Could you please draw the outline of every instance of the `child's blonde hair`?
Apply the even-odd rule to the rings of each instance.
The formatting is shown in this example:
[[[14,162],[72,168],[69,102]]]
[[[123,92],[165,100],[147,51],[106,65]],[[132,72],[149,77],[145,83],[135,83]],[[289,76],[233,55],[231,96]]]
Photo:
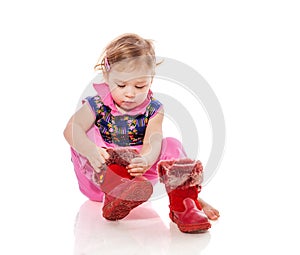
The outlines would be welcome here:
[[[108,74],[111,68],[115,64],[125,62],[126,64],[126,69],[131,68],[136,68],[137,64],[142,60],[144,64],[147,64],[147,67],[153,69],[153,75],[156,64],[157,66],[155,52],[152,40],[142,38],[138,35],[130,33],[131,34],[124,34],[118,37],[111,42],[107,45],[94,68],[95,71],[102,71],[104,75]],[[130,66],[129,62],[134,63]]]

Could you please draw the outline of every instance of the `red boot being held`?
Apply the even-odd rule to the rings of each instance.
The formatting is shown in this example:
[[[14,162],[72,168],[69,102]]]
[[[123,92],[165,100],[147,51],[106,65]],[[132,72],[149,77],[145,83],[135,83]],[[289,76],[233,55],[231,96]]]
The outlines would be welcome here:
[[[94,172],[93,181],[101,187],[101,189],[105,194],[105,201],[102,209],[104,218],[114,221],[119,220],[127,216],[131,210],[149,199],[153,191],[152,185],[146,178],[141,176],[137,177],[132,177],[128,172],[126,168],[132,159],[139,156],[138,152],[134,149],[128,148],[119,148],[117,149],[107,149],[107,151],[110,156],[106,163],[106,167],[99,173]]]
[[[210,228],[211,225],[207,217],[204,213],[200,204],[197,198],[201,188],[202,174],[203,169],[200,161],[197,161],[186,158],[187,159],[169,160],[163,160],[158,163],[158,169],[161,181],[165,184],[166,190],[168,193],[170,204],[170,211],[169,215],[171,220],[175,223],[182,232],[195,232],[204,231]]]

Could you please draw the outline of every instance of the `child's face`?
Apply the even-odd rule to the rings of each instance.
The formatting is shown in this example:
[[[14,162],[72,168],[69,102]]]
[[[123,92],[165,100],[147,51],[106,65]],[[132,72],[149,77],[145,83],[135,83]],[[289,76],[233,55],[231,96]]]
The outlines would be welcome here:
[[[118,107],[126,111],[131,110],[143,103],[147,97],[152,81],[153,77],[152,70],[148,70],[145,68],[138,68],[135,70],[128,72],[123,71],[119,71],[113,68],[112,68],[106,80],[110,88],[111,93],[114,100]]]

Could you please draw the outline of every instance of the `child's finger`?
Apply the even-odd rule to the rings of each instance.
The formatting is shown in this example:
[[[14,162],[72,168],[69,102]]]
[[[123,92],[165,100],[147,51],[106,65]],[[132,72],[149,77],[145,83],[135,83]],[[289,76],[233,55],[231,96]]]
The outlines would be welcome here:
[[[103,150],[102,156],[103,156],[106,161],[110,156],[106,151],[107,150]]]
[[[130,173],[130,175],[134,177],[141,176],[142,176],[143,173]]]
[[[136,176],[140,176],[144,173],[142,169],[138,168],[134,168],[133,170],[128,171],[130,175],[135,177]]]
[[[101,158],[97,158],[99,159],[94,159],[94,160],[90,162],[92,166],[95,170],[98,174],[99,173],[103,164],[105,163],[105,160]]]
[[[130,169],[138,168],[142,167],[138,164],[131,164],[127,166],[127,169]]]
[[[94,170],[98,173],[100,173],[101,169],[101,166],[96,166],[98,165],[91,164]]]
[[[107,149],[99,148],[100,155],[106,160],[108,159],[110,155],[108,153],[106,150]]]
[[[144,169],[140,167],[135,167],[130,169],[127,171],[131,174],[132,173],[143,173],[144,171]]]

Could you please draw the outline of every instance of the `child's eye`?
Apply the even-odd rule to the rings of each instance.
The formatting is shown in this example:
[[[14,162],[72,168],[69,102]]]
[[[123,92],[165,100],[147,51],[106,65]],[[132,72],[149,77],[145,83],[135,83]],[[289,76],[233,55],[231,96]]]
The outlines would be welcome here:
[[[145,87],[147,85],[139,85],[134,87],[138,88],[136,89],[141,89]]]
[[[121,88],[124,88],[126,86],[124,84],[120,84],[116,83],[117,86]]]

